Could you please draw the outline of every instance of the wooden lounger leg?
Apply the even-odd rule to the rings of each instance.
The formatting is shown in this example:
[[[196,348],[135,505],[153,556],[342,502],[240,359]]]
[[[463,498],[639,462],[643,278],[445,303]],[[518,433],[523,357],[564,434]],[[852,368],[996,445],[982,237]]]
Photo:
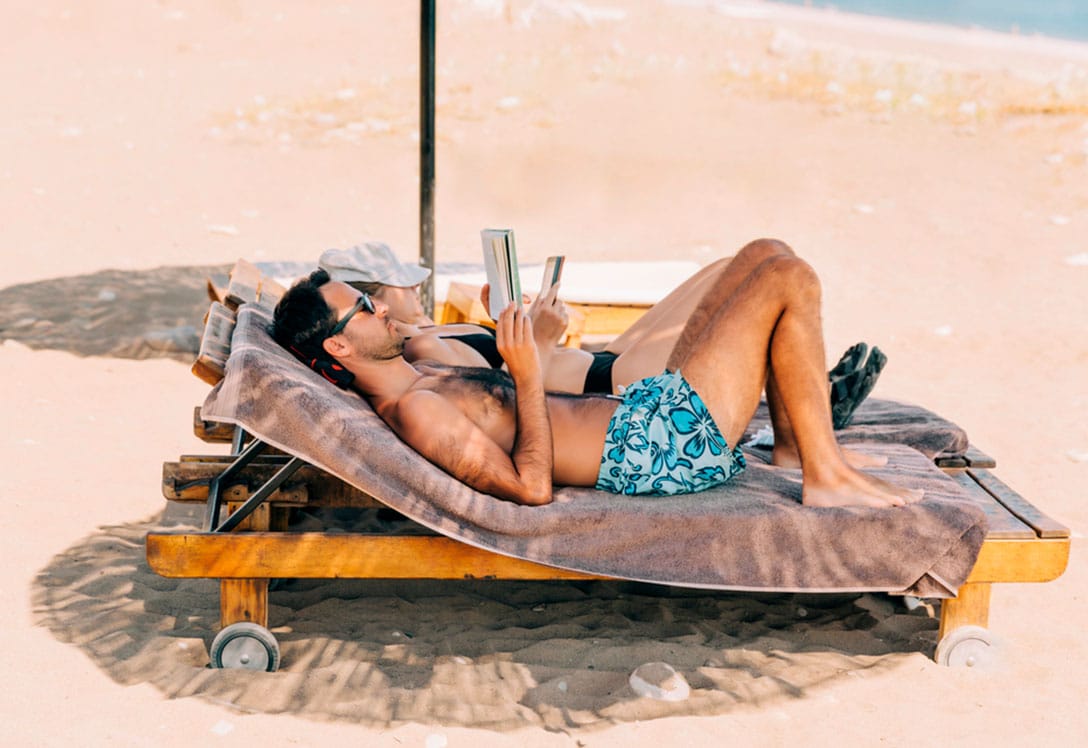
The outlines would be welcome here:
[[[991,583],[967,583],[961,587],[956,598],[942,600],[939,631],[938,636],[939,640],[961,626],[970,625],[986,628],[988,621],[991,587]]]
[[[221,579],[220,584],[220,627],[224,628],[237,622],[251,622],[267,628],[268,622],[268,579]]]
[[[991,583],[966,583],[960,588],[957,598],[943,600],[941,604],[941,614],[937,645],[934,658],[940,665],[974,667],[991,662],[994,657],[991,638],[987,629]]]
[[[224,628],[237,622],[252,622],[266,628],[268,624],[268,579],[220,579],[220,627]],[[267,503],[263,503],[239,525],[238,530],[266,531],[271,529],[272,519],[270,507]],[[227,504],[229,513],[235,511],[248,497],[248,492],[244,487],[238,486],[227,491]]]

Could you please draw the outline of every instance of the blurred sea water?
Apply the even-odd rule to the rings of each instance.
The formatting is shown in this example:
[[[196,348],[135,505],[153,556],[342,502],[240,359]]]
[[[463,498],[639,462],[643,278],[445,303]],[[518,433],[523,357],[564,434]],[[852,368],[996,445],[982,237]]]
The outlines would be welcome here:
[[[934,23],[967,28],[981,28],[1024,35],[1040,35],[1079,41],[1088,41],[1088,0],[833,0],[773,0],[777,3],[822,8],[834,8],[840,11]]]

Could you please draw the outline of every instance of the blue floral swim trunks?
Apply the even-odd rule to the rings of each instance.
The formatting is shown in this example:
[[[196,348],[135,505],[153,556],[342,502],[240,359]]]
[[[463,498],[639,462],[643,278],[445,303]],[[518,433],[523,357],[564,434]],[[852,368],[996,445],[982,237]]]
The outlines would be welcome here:
[[[658,376],[646,378],[629,386],[611,419],[606,436],[596,488],[618,494],[633,495],[673,495],[695,492],[721,485],[744,469],[747,462],[738,447],[730,449],[702,400],[678,371],[666,372]]]

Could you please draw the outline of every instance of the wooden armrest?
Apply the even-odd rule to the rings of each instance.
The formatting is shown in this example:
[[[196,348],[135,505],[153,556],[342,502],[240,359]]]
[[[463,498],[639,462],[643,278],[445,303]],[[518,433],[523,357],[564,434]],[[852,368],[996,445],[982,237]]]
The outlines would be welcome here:
[[[236,314],[219,302],[212,302],[206,316],[205,327],[197,357],[191,368],[193,374],[205,382],[214,385],[224,377],[226,362],[230,353],[231,339],[236,322]]]
[[[479,298],[481,286],[460,282],[451,282],[448,289],[446,299],[440,314],[436,314],[436,321],[440,324],[469,323],[483,324],[493,328],[494,324]]]

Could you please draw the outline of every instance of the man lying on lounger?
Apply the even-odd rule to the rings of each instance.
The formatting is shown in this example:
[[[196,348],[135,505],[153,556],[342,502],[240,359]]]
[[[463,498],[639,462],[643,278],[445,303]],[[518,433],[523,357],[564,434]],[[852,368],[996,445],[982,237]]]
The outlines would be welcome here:
[[[661,372],[688,318],[708,289],[733,259],[726,257],[706,265],[680,284],[601,350],[593,352],[550,344],[555,326],[566,327],[566,307],[553,296],[532,302],[527,313],[532,319],[547,390],[553,392],[612,394],[643,378]],[[456,366],[503,368],[504,362],[497,348],[494,332],[485,326],[464,323],[438,324],[424,313],[418,289],[432,271],[416,264],[402,264],[388,245],[380,242],[366,242],[347,249],[330,249],[322,253],[317,266],[327,271],[331,280],[343,282],[387,304],[388,315],[405,338],[404,356],[408,362],[431,361]],[[848,426],[856,409],[871,392],[887,360],[882,352],[861,342],[847,351],[829,374],[833,423],[836,430]],[[484,308],[488,308],[488,288],[485,284],[480,295]]]
[[[620,494],[668,495],[695,492],[723,484],[744,468],[744,458],[736,446],[766,389],[775,436],[774,463],[802,466],[802,503],[812,506],[899,506],[919,500],[922,492],[898,487],[862,472],[838,446],[832,429],[820,315],[820,285],[814,270],[779,241],[759,240],[744,247],[701,298],[671,352],[664,373],[628,386],[623,398],[546,394],[531,319],[513,305],[504,311],[497,323],[497,343],[514,385],[493,370],[410,363],[403,358],[403,337],[388,316],[388,307],[319,270],[294,285],[276,307],[272,331],[275,339],[312,367],[361,393],[389,426],[424,457],[478,491],[523,504],[538,505],[552,501],[553,485],[588,486]]]

